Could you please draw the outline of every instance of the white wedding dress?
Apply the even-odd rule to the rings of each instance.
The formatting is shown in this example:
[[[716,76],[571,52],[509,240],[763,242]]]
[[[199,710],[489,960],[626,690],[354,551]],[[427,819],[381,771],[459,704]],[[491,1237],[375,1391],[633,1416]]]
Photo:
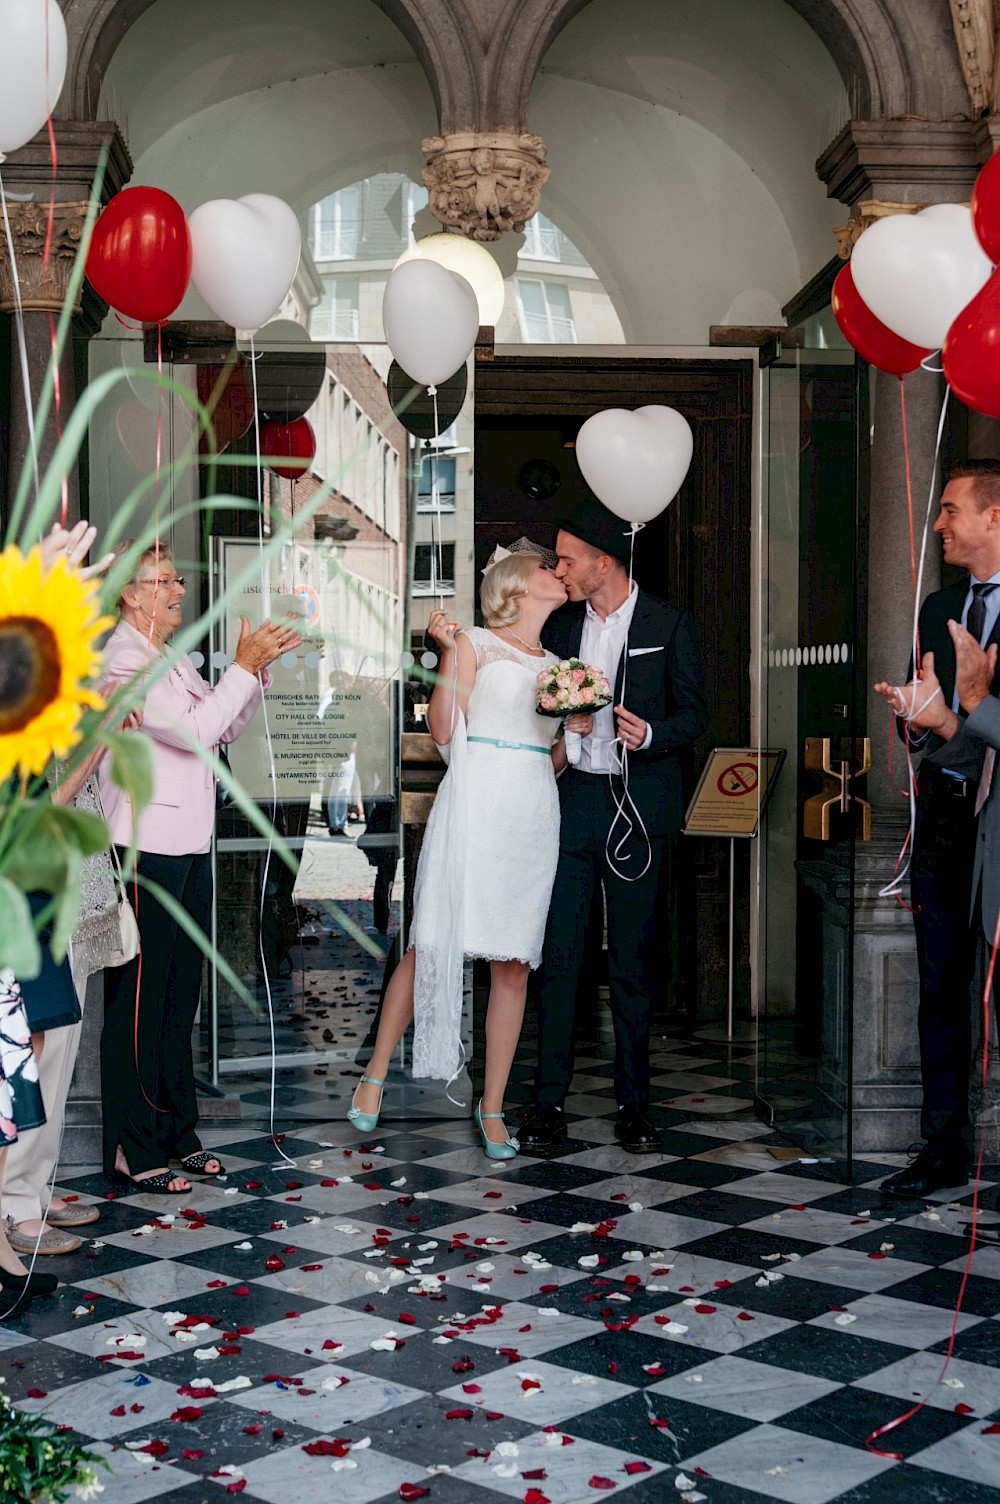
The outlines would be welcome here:
[[[449,746],[440,748],[450,766],[438,790],[425,833],[416,875],[410,943],[416,947],[413,1076],[452,1079],[462,1067],[461,1023],[464,957],[526,961],[533,970],[539,963],[558,856],[559,801],[549,749],[561,722],[535,712],[537,671],[557,659],[549,652],[543,658],[524,653],[486,629],[471,628],[465,634],[476,652],[477,673],[464,718],[459,715]]]

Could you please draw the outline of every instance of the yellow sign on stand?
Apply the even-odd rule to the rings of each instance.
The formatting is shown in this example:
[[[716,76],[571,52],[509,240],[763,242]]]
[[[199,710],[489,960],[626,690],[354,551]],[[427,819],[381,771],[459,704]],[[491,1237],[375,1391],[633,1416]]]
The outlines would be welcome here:
[[[775,785],[785,754],[783,750],[730,747],[719,747],[710,752],[687,812],[683,834],[731,838],[754,838],[757,834],[761,817]]]

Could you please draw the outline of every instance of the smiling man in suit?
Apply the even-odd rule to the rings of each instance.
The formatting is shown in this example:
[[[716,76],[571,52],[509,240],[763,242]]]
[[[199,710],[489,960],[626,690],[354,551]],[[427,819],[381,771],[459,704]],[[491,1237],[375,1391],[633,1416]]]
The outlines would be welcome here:
[[[610,1000],[616,1044],[614,1076],[618,1106],[616,1139],[631,1152],[656,1152],[661,1140],[649,1117],[650,963],[655,934],[658,889],[666,837],[682,828],[684,807],[679,753],[708,727],[708,701],[692,617],[639,589],[629,577],[631,527],[594,500],[583,501],[557,535],[557,574],[567,587],[571,605],[551,618],[544,645],[562,658],[575,657],[600,668],[615,687],[615,705],[597,712],[577,766],[568,768],[560,780],[561,818],[560,852],[538,988],[539,1036],[535,1107],[518,1135],[524,1149],[550,1147],[567,1137],[563,1104],[573,1077],[576,994],[592,900],[599,883],[606,897]],[[627,748],[628,792],[647,834],[630,808],[632,827],[615,813],[623,792],[621,753]]]
[[[900,716],[911,746],[923,753],[917,776],[918,793],[910,875],[920,984],[918,1018],[923,1096],[920,1129],[925,1142],[913,1163],[881,1184],[883,1193],[895,1199],[919,1198],[967,1182],[973,1141],[968,1103],[971,1044],[971,986],[979,927],[970,923],[976,846],[976,818],[985,751],[982,729],[989,706],[972,717],[961,704],[956,686],[955,623],[968,630],[972,646],[986,648],[1000,637],[1000,460],[970,460],[951,470],[933,530],[941,537],[945,562],[970,571],[968,579],[929,595],[921,607],[918,630],[922,676],[901,687],[879,682],[875,688]]]

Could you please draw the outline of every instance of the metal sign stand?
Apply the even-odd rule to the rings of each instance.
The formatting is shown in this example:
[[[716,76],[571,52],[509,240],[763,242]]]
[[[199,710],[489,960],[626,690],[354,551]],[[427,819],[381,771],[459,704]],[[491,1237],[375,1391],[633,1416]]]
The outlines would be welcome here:
[[[784,749],[717,747],[709,755],[688,808],[682,833],[686,835],[729,838],[727,1038],[731,1043],[733,1036],[735,961],[735,839],[752,839],[757,836],[764,811],[774,789],[785,755]]]

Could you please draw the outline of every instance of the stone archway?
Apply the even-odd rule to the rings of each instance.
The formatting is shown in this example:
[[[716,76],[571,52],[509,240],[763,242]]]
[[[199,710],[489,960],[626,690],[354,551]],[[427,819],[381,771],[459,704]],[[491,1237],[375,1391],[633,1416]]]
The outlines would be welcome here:
[[[498,128],[525,130],[531,84],[551,40],[593,0],[372,0],[406,36],[427,75],[438,109],[442,133]],[[817,33],[839,68],[855,118],[880,119],[907,114],[941,120],[969,114],[969,99],[949,10],[937,0],[786,0]],[[93,120],[105,71],[121,39],[155,0],[65,0],[64,7],[70,39],[70,64],[58,114],[63,119]]]

